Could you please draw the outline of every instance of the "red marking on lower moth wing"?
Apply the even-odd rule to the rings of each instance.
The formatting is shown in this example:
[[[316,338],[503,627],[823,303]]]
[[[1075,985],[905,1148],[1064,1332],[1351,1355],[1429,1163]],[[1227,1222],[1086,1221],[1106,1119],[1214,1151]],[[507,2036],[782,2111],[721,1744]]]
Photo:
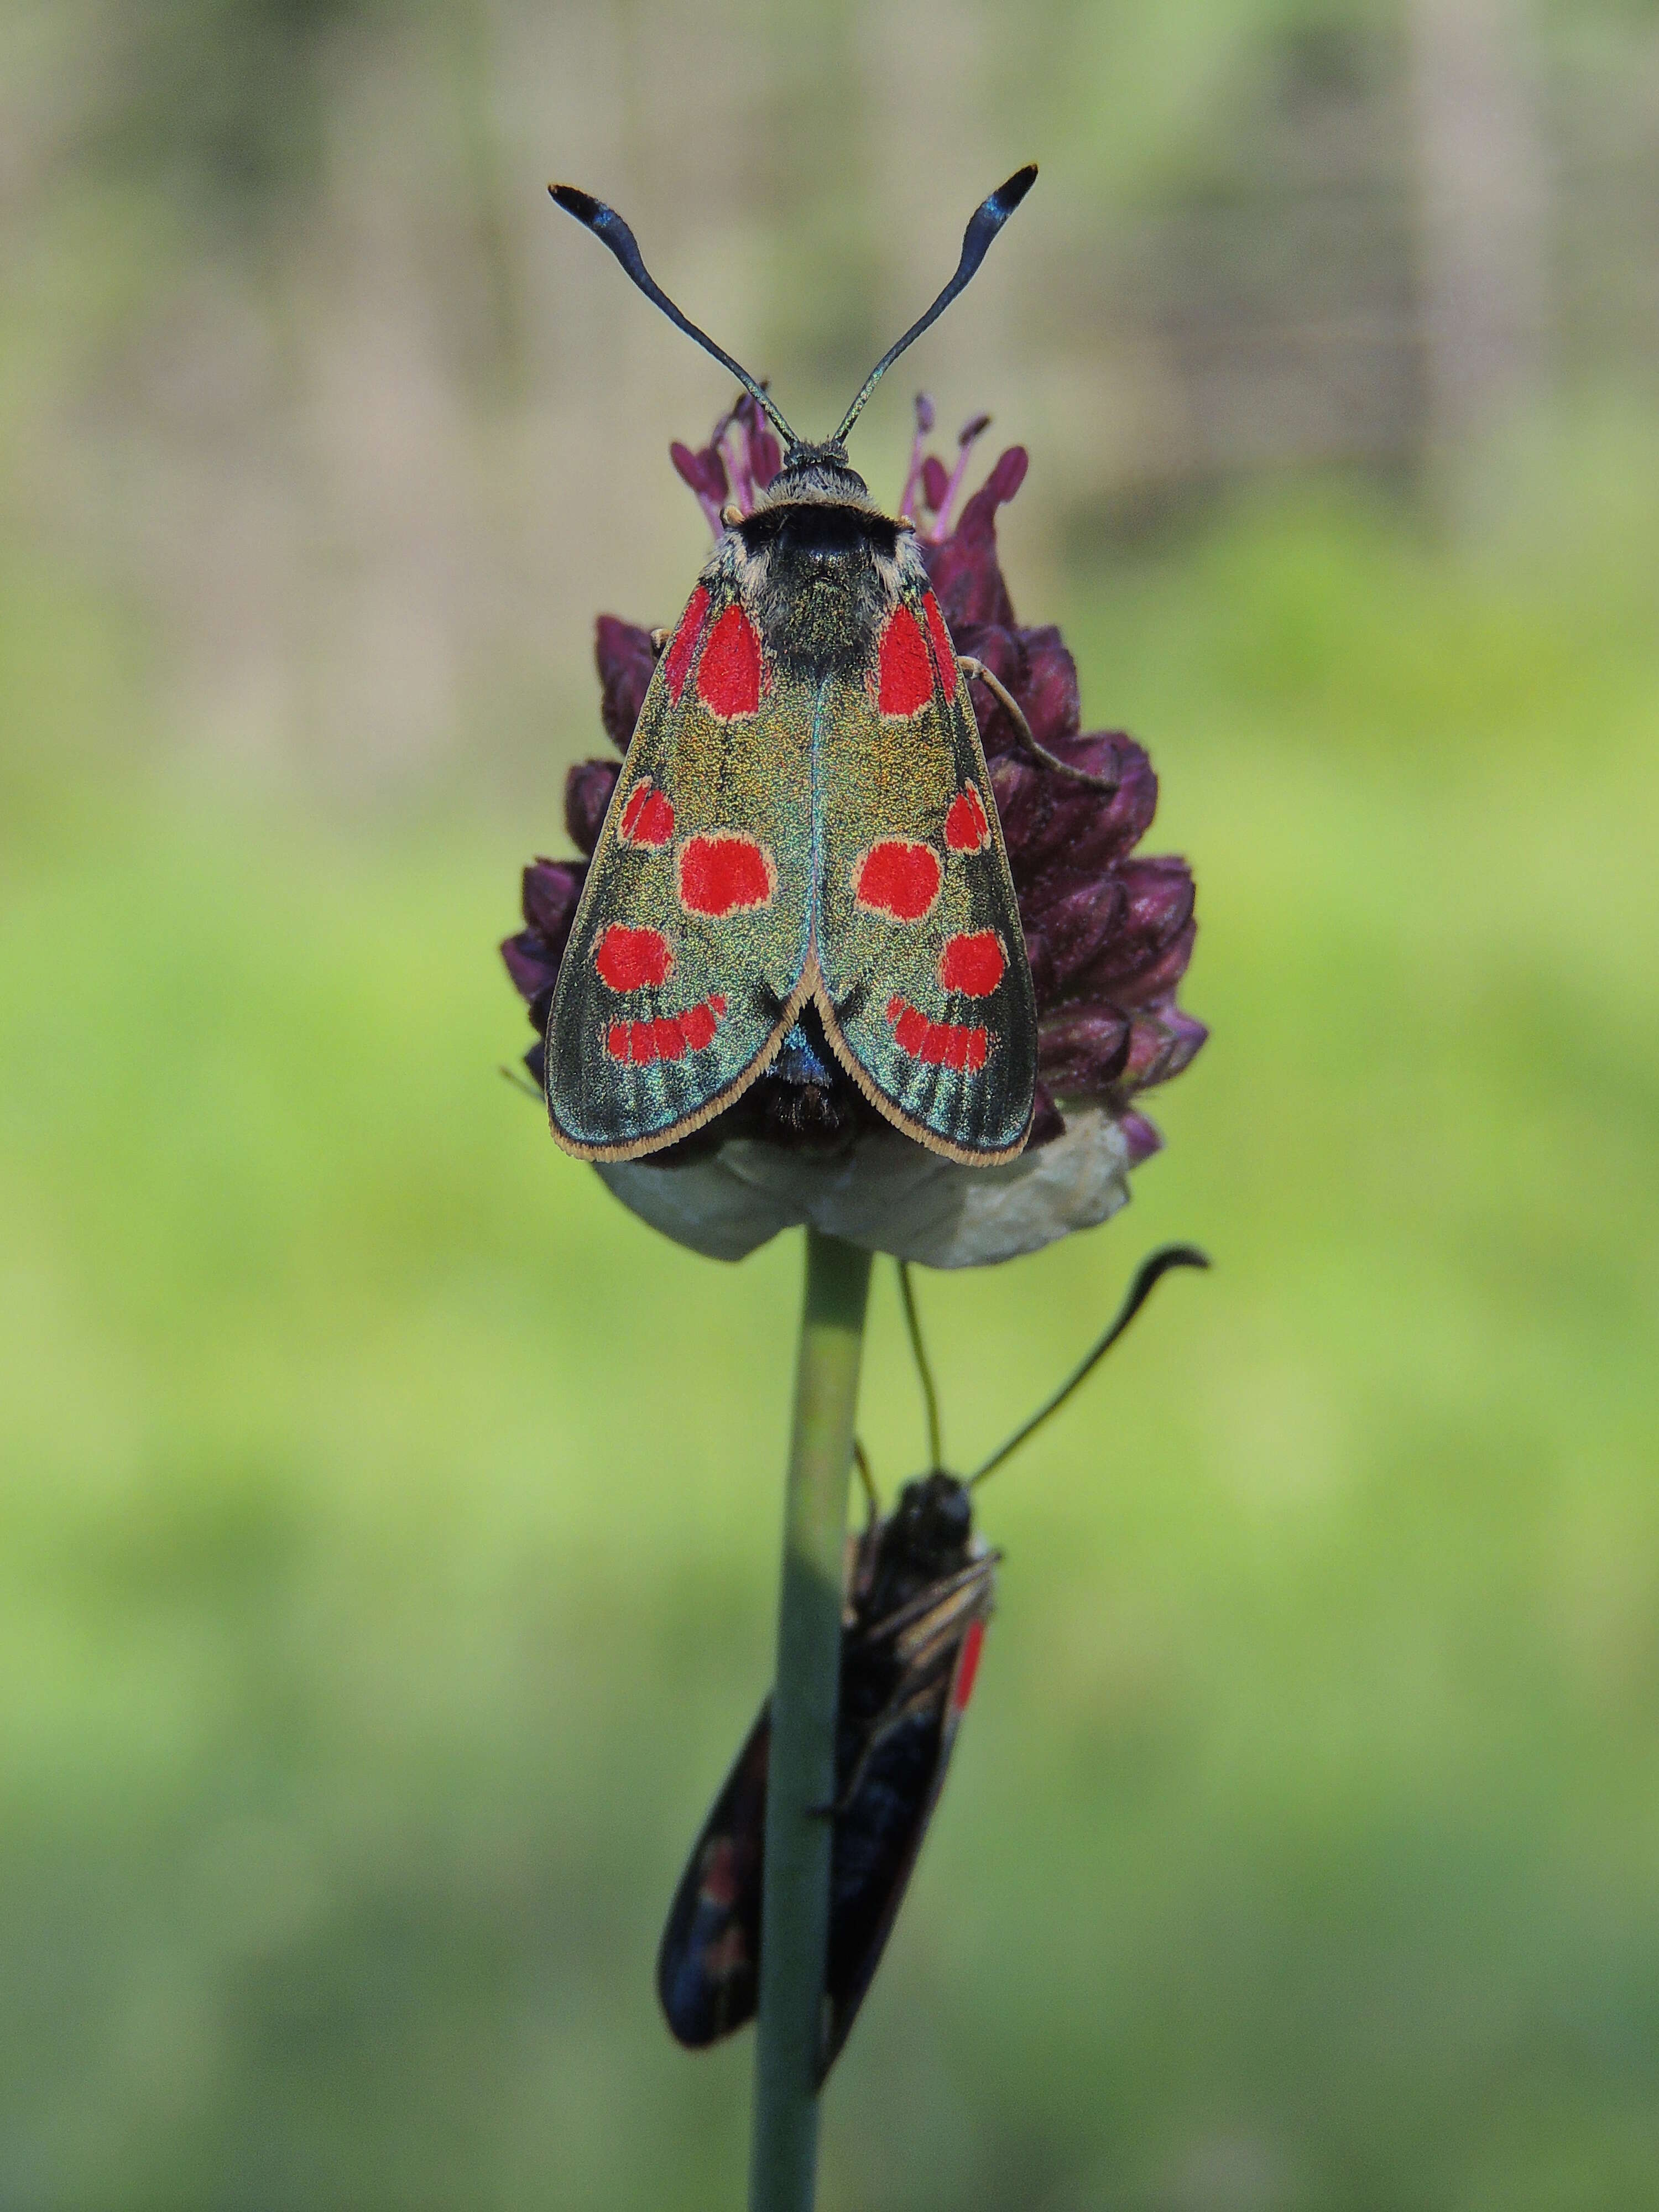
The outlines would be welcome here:
[[[934,1023],[899,997],[889,1000],[885,1015],[894,1030],[897,1046],[908,1056],[926,1064],[975,1072],[984,1067],[988,1053],[988,1034],[984,1026]]]
[[[672,971],[675,957],[665,935],[653,928],[634,928],[613,923],[604,931],[593,954],[593,965],[602,981],[619,994],[662,985]]]
[[[702,1969],[712,1981],[722,1982],[746,1968],[750,1962],[748,1942],[741,1926],[734,1923],[713,1942],[704,1948],[702,1956]]]
[[[735,1902],[740,1891],[736,1869],[736,1849],[731,1836],[720,1836],[713,1840],[706,1850],[700,1878],[699,1896],[702,1901],[717,1908],[726,1908]]]
[[[681,1027],[689,1048],[694,1051],[704,1048],[713,1039],[718,1024],[716,1017],[705,1002],[690,1008],[680,1018]]]
[[[697,834],[686,841],[679,854],[678,890],[681,905],[689,912],[715,918],[763,908],[769,903],[776,886],[776,867],[769,851],[756,840],[732,831]]]
[[[964,1636],[951,1692],[951,1710],[959,1717],[966,1709],[972,1695],[981,1660],[985,1634],[985,1622],[976,1618],[969,1625]]]
[[[927,1019],[915,1007],[900,1002],[900,1011],[894,1023],[897,1042],[901,1049],[912,1057],[920,1057],[925,1044],[928,1026]]]
[[[878,706],[882,715],[900,718],[911,717],[929,703],[933,695],[933,675],[922,632],[908,606],[901,603],[894,611],[883,634],[878,651]]]
[[[678,702],[711,601],[707,588],[700,585],[695,590],[663,659],[664,678],[672,700]]]
[[[918,842],[899,839],[884,839],[872,846],[854,866],[853,885],[856,902],[895,921],[918,922],[930,912],[939,895],[943,874],[942,863],[932,848]]]
[[[761,662],[759,643],[752,625],[740,606],[733,605],[724,611],[714,624],[698,666],[697,696],[712,714],[724,720],[752,715],[759,709]]]
[[[958,680],[957,664],[954,646],[937,599],[932,592],[927,592],[923,599],[924,611],[942,682],[947,692],[954,693]]]
[[[612,1024],[606,1031],[606,1049],[611,1058],[623,1063],[641,1065],[659,1060],[676,1061],[688,1052],[703,1049],[713,1042],[726,1006],[725,999],[716,994],[678,1014],[653,1019]]]
[[[984,805],[977,790],[970,785],[961,789],[946,813],[945,842],[949,850],[957,853],[969,853],[986,849],[992,842]]]
[[[953,936],[947,939],[939,957],[938,973],[942,989],[975,998],[987,997],[994,990],[1006,971],[1006,959],[1000,934],[993,929]]]
[[[620,842],[633,846],[656,848],[667,845],[673,836],[675,817],[672,802],[649,781],[642,781],[635,787],[623,806],[619,824]]]

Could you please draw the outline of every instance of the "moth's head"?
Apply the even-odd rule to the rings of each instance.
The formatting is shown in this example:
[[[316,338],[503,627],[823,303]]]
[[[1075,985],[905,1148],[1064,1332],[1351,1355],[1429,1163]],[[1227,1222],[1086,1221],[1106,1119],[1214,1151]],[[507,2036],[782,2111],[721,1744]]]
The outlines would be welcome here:
[[[757,503],[762,507],[802,503],[811,503],[874,508],[874,505],[864,480],[849,465],[846,447],[837,440],[817,445],[797,441],[787,448],[781,471]]]
[[[894,1529],[909,1557],[942,1570],[966,1553],[972,1533],[972,1507],[968,1488],[958,1478],[944,1470],[937,1469],[907,1484],[901,1492],[892,1516]]]

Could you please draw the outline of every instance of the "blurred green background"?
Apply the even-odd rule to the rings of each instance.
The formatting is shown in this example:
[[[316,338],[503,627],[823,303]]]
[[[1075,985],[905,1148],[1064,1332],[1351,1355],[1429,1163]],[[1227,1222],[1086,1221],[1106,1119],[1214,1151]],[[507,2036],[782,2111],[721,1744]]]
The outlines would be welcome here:
[[[921,1280],[957,1463],[988,1449],[1066,1369],[1154,1241],[1199,1238],[1218,1270],[1172,1281],[1106,1371],[983,1499],[1008,1565],[981,1687],[908,1905],[826,2106],[825,2212],[1659,2206],[1659,1495],[1655,1472],[1659,726],[1659,11],[1650,0],[1084,0],[546,4],[519,0],[9,0],[0,33],[0,2198],[18,2208],[722,2208],[741,2201],[750,2049],[686,2057],[655,2016],[650,1965],[680,1858],[766,1680],[799,1255],[789,1239],[728,1270],[682,1254],[623,1213],[495,1073],[528,1038],[495,956],[529,853],[558,850],[563,766],[601,744],[588,653],[594,613],[671,620],[706,540],[664,449],[701,436],[730,393],[543,193],[562,174],[616,199],[666,285],[813,428],[941,280],[974,200],[1032,155],[1043,180],[979,281],[865,417],[855,459],[893,497],[916,384],[1033,453],[1003,539],[1022,617],[1066,623],[1091,720],[1134,729],[1164,776],[1152,847],[1193,857],[1204,927],[1185,998],[1214,1041],[1154,1109],[1170,1140],[1115,1224],[998,1272]],[[879,1274],[860,1425],[886,1484],[924,1459],[890,1270]]]

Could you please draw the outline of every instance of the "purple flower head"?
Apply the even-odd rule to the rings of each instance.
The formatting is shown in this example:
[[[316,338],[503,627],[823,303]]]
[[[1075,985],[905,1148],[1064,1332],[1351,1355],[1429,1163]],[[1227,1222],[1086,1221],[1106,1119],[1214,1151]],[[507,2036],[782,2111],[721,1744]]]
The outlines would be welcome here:
[[[610,1186],[653,1224],[702,1251],[735,1257],[791,1221],[811,1218],[845,1236],[945,1266],[1006,1256],[1103,1218],[1127,1197],[1127,1171],[1161,1148],[1159,1133],[1133,1102],[1188,1066],[1207,1033],[1176,1001],[1195,938],[1194,879],[1184,859],[1136,854],[1157,809],[1158,780],[1145,750],[1121,732],[1085,731],[1076,665],[1057,627],[1020,625],[1000,564],[995,517],[1023,485],[1029,458],[1021,446],[1005,449],[972,495],[963,498],[971,455],[990,418],[978,415],[962,428],[951,464],[926,450],[936,411],[921,394],[902,500],[958,653],[981,660],[1014,697],[1040,746],[1114,788],[1104,793],[1032,758],[1010,715],[983,684],[971,687],[1030,957],[1038,1018],[1038,1080],[1034,1125],[1024,1155],[1001,1169],[959,1168],[904,1139],[877,1114],[835,1058],[810,1007],[765,1072],[732,1107],[684,1141],[641,1161],[599,1167]],[[537,860],[523,875],[524,929],[501,946],[503,960],[538,1032],[526,1064],[540,1084],[548,1008],[584,879],[620,772],[614,758],[578,762],[566,776],[565,825],[582,861]],[[697,452],[676,443],[672,459],[719,535],[726,506],[748,513],[780,468],[779,447],[757,406],[745,395]],[[626,751],[656,659],[649,631],[605,614],[595,628],[603,724],[614,745]]]

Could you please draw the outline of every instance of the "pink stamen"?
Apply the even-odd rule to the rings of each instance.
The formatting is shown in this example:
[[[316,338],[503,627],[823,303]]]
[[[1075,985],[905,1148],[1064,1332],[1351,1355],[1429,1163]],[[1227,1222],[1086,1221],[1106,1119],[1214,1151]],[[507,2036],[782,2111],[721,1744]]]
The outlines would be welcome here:
[[[973,446],[991,423],[990,415],[981,415],[970,419],[959,434],[959,453],[935,520],[932,535],[935,543],[949,535],[953,512],[965,478]]]
[[[918,392],[915,404],[915,425],[907,474],[898,508],[899,514],[919,521],[915,501],[922,470],[924,440],[932,430],[936,418],[933,399],[925,392]]]

